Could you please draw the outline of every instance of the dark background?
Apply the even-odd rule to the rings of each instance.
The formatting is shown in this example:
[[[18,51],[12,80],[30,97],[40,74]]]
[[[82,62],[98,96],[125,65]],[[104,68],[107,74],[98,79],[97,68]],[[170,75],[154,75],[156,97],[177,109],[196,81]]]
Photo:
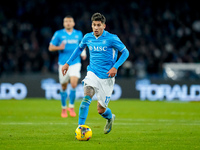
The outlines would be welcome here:
[[[43,0],[21,0],[13,1],[9,0],[0,2],[0,77],[8,77],[13,75],[49,74],[57,74],[58,65],[57,64],[57,52],[48,52],[49,43],[54,32],[59,29],[63,28],[63,18],[68,14],[74,17],[76,24],[75,28],[82,31],[85,34],[92,31],[90,19],[93,13],[98,12],[103,13],[107,20],[106,25],[106,30],[119,36],[130,52],[130,56],[124,65],[118,69],[118,78],[140,78],[163,79],[163,70],[162,65],[167,62],[184,63],[200,63],[200,12],[195,1],[184,0],[180,1],[170,1],[165,0],[157,2],[153,0],[113,1],[84,1],[78,0],[74,1],[62,0],[53,1]],[[88,64],[88,59],[83,62],[82,73],[84,73]]]

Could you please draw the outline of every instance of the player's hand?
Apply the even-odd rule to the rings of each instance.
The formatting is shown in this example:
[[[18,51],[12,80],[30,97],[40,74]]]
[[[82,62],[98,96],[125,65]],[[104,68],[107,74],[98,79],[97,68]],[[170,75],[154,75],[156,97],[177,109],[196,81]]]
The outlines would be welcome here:
[[[117,73],[117,69],[113,67],[113,68],[110,69],[108,73],[107,71],[108,77],[114,77]]]
[[[65,42],[63,41],[59,46],[60,51],[61,50],[64,50],[65,48]]]
[[[62,66],[62,72],[63,76],[66,74],[69,68],[69,66],[66,62],[66,64]]]
[[[81,56],[82,60],[86,60],[87,56]]]

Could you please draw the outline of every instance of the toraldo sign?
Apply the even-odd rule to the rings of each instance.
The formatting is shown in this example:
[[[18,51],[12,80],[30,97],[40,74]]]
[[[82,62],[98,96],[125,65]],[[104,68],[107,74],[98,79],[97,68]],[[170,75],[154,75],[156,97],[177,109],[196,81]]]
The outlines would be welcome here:
[[[174,85],[159,83],[161,84],[152,84],[151,85],[150,80],[139,80],[141,81],[136,81],[136,88],[139,92],[140,98],[141,100],[145,100],[146,99],[152,101],[158,100],[162,100],[166,99],[168,101],[175,100],[173,99],[178,99],[181,101],[200,101],[200,84],[193,84],[189,85],[185,84],[179,85],[181,84],[174,84]]]
[[[184,101],[200,101],[200,81],[194,80],[196,81],[184,81],[162,80],[148,80],[150,79],[137,80],[130,78],[116,78],[116,83],[110,100],[116,100],[126,98],[128,98],[132,100],[136,99],[154,101],[160,101],[164,100],[169,101],[175,100]],[[17,76],[1,77],[0,80],[0,99],[2,100],[15,99],[20,100],[26,98],[39,98],[54,99],[59,100],[60,96],[59,92],[61,87],[58,81],[57,74],[39,75],[34,74],[32,75]],[[76,94],[76,99],[80,99],[84,96],[83,87],[80,83],[82,79],[80,79],[77,87]],[[70,86],[69,84],[67,91],[69,94]],[[93,100],[97,99],[94,95]]]

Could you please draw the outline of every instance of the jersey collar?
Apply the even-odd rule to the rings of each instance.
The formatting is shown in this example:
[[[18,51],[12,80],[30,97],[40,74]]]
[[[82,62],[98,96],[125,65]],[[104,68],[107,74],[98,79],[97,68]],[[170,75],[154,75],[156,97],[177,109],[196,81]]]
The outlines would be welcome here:
[[[74,32],[74,28],[70,34],[67,32],[65,28],[63,30],[69,35],[70,35]]]
[[[106,31],[104,29],[103,32],[101,36],[105,36],[106,35]]]

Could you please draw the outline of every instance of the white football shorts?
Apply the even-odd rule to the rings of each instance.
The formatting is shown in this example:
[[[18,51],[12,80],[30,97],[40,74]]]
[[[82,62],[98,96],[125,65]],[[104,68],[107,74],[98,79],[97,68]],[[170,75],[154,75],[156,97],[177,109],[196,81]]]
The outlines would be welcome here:
[[[62,71],[62,66],[64,65],[59,65],[59,80],[60,84],[63,84],[69,82],[70,78],[70,77],[75,76],[79,78],[81,77],[81,72],[80,74],[81,68],[81,63],[76,63],[76,64],[69,66],[69,68],[66,74],[63,76]]]
[[[97,97],[98,102],[100,103],[102,107],[106,108],[107,107],[110,100],[110,98],[112,94],[114,86],[115,81],[115,77],[111,78],[103,79],[101,79],[94,74],[93,72],[89,71],[88,71],[86,76],[83,80],[82,82],[83,82],[84,87],[86,86],[90,86],[94,88],[95,92],[95,93]]]

